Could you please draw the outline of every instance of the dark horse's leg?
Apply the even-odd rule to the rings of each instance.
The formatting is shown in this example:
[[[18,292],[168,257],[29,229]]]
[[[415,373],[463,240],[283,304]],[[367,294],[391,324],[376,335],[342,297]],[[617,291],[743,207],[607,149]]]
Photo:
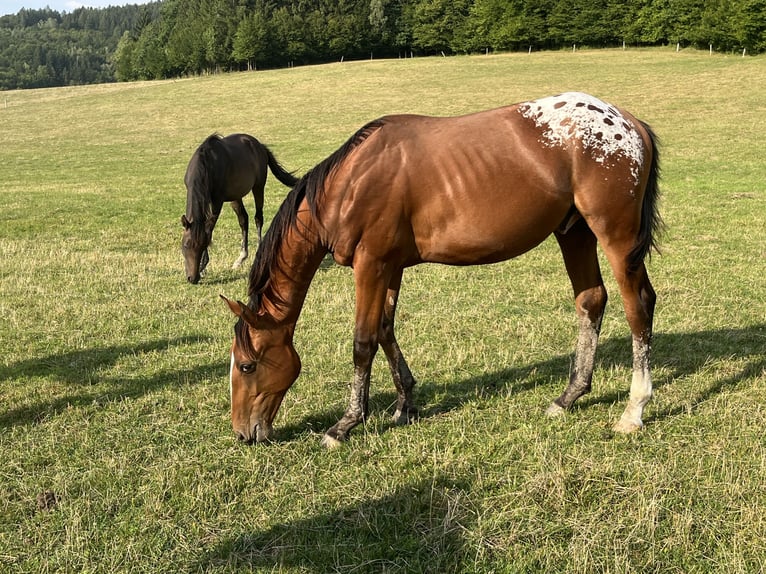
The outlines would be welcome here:
[[[322,444],[329,448],[337,446],[348,437],[349,432],[356,426],[364,421],[368,413],[370,377],[372,363],[378,347],[378,341],[381,328],[386,296],[392,275],[392,270],[383,263],[374,259],[359,257],[354,260],[354,270],[356,293],[354,344],[353,352],[354,372],[349,404],[342,418],[323,437]]]
[[[252,190],[254,199],[255,209],[254,221],[256,226],[258,241],[259,245],[262,238],[262,231],[264,220],[263,208],[264,204],[264,191],[265,185],[258,186],[258,182]]]
[[[202,274],[209,262],[209,255],[208,250],[209,246],[212,242],[212,235],[223,205],[214,203],[212,206],[212,213],[206,222],[205,225],[206,240],[207,244],[201,256],[199,272]]]
[[[233,265],[234,269],[239,268],[248,256],[248,238],[249,224],[247,212],[241,199],[238,199],[231,202],[232,208],[236,214],[242,234],[241,249],[240,255]]]
[[[396,340],[394,330],[395,316],[403,269],[399,269],[392,278],[386,296],[379,336],[379,340],[386,356],[397,392],[397,403],[394,421],[398,424],[409,424],[417,417],[418,411],[414,403],[412,392],[416,382],[411,372]]]
[[[556,232],[556,236],[563,256],[566,269],[574,291],[576,312],[579,324],[579,330],[575,354],[574,367],[570,375],[569,383],[564,391],[549,407],[547,411],[548,415],[557,415],[570,408],[577,399],[590,391],[598,339],[602,320],[607,300],[607,293],[604,286],[598,262],[596,237],[588,227],[584,219],[580,219],[565,233]]]

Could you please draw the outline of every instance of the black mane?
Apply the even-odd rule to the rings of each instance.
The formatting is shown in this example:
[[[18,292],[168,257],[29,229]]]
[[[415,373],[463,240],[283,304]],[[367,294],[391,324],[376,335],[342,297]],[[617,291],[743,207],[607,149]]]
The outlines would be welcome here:
[[[248,293],[249,299],[248,306],[254,310],[260,308],[260,299],[269,283],[272,268],[283,264],[279,257],[279,249],[287,232],[296,226],[298,209],[304,197],[308,202],[313,217],[318,215],[326,179],[342,162],[350,152],[364,141],[385,123],[385,119],[377,119],[362,127],[336,151],[305,174],[290,191],[281,205],[262,241],[258,248],[250,273]]]
[[[211,190],[217,183],[221,177],[217,162],[213,161],[215,149],[220,146],[221,135],[214,133],[207,137],[199,146],[195,152],[192,160],[193,166],[187,182],[187,188],[189,195],[190,211],[188,215],[193,223],[198,226],[203,224],[212,215]]]

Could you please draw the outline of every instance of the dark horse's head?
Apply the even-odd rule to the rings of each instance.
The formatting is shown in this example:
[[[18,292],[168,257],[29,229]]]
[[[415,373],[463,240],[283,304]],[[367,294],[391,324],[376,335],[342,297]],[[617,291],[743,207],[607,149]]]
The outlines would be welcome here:
[[[189,220],[186,215],[182,215],[181,222],[183,229],[181,248],[184,259],[185,271],[187,279],[191,284],[197,284],[209,260],[208,256],[207,249],[211,241],[211,236],[204,221],[194,220],[196,219]]]
[[[183,229],[181,249],[184,257],[186,276],[189,282],[195,284],[199,282],[202,273],[208,263],[208,247],[211,243],[213,228],[215,221],[212,214],[211,187],[216,182],[218,165],[213,152],[215,146],[220,144],[220,137],[214,134],[207,138],[197,149],[188,164],[184,179],[187,190],[187,198],[186,213],[180,218]]]

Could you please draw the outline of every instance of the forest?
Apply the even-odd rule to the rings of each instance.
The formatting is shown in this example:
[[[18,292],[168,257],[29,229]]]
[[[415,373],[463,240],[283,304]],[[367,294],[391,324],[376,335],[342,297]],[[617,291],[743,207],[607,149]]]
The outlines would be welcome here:
[[[537,50],[571,49],[572,45],[592,47],[675,45],[750,55],[766,52],[766,0],[164,0],[147,4],[98,9],[80,8],[65,14],[50,9],[26,10],[0,18],[0,90],[177,77],[227,71],[292,66],[343,60]]]

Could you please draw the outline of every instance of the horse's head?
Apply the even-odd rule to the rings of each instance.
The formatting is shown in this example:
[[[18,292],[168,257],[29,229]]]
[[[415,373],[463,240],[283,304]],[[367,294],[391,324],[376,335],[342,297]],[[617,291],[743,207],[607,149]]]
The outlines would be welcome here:
[[[205,268],[208,262],[207,249],[210,243],[210,239],[211,235],[206,228],[206,225],[202,222],[187,219],[186,215],[182,215],[181,222],[183,229],[181,247],[184,260],[186,276],[189,282],[195,284],[199,282],[201,275]]]
[[[235,336],[231,351],[230,377],[231,415],[233,429],[240,439],[249,443],[267,441],[273,433],[273,421],[285,394],[298,377],[301,369],[301,362],[292,342],[293,328],[289,326],[277,325],[269,318],[257,314],[241,302],[229,300],[221,296],[239,320],[235,326]]]

